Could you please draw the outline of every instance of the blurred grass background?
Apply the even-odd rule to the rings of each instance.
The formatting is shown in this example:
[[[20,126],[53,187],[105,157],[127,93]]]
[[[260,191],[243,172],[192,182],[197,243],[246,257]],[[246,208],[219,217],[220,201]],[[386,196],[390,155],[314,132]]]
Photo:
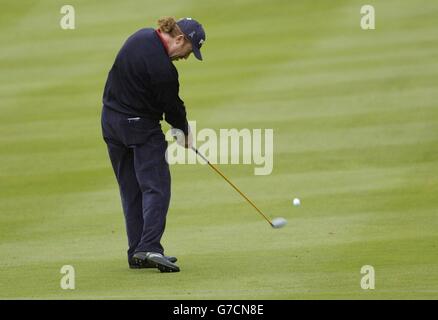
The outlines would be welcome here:
[[[70,1],[76,11],[76,30],[62,30],[59,25],[63,1],[2,0],[0,19],[0,298],[233,299],[352,299],[438,298],[438,216],[438,90],[437,4],[427,0],[368,2],[376,7],[376,31],[363,31],[360,27],[360,1],[316,0],[302,2],[245,0],[231,1]],[[101,96],[106,76],[121,45],[130,34],[143,27],[154,26],[159,16],[194,17],[205,26],[207,34],[202,64],[193,58],[176,64],[180,74],[181,92],[191,120],[196,120],[199,128],[274,128],[274,170],[270,176],[254,176],[252,165],[221,165],[221,169],[269,215],[288,218],[288,227],[272,231],[234,191],[208,168],[197,164],[172,166],[172,199],[164,241],[168,254],[178,255],[182,272],[178,274],[161,274],[154,270],[129,270],[125,260],[126,240],[118,190],[100,133]],[[60,290],[60,268],[68,263],[76,268],[76,291]],[[376,268],[376,290],[366,291],[360,289],[360,267],[367,264]],[[290,205],[294,196],[302,199],[301,208]]]

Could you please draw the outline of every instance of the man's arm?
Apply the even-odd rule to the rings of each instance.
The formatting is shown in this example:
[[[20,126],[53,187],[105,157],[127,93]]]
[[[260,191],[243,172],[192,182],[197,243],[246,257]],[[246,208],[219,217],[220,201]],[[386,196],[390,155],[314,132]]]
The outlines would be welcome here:
[[[183,102],[180,98],[178,94],[179,88],[178,83],[172,82],[164,83],[155,86],[156,99],[157,103],[161,106],[164,112],[165,116],[165,120],[173,127],[179,129],[184,132],[187,137],[188,133],[188,124],[186,114],[186,109]]]

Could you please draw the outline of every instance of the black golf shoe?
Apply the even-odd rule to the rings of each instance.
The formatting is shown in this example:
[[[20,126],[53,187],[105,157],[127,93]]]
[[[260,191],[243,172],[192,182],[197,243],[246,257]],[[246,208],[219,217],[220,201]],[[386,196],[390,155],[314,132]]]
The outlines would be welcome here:
[[[155,264],[151,263],[148,261],[145,262],[141,264],[137,263],[137,261],[133,259],[129,259],[128,261],[129,265],[129,268],[133,269],[150,268],[156,268]],[[178,259],[176,257],[172,256],[164,256],[167,260],[173,263],[177,262]]]
[[[165,256],[159,253],[153,252],[138,252],[133,255],[133,257],[129,263],[130,268],[134,269],[145,268],[158,268],[162,272],[179,272],[180,270],[178,266],[173,263],[177,261],[176,257],[169,256]]]

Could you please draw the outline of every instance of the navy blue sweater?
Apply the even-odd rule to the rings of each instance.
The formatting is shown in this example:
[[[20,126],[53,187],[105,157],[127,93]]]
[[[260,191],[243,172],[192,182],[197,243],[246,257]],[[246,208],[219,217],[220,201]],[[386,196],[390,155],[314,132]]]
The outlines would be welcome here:
[[[104,108],[108,108],[131,117],[142,117],[159,121],[163,119],[163,113],[166,121],[173,127],[181,130],[187,135],[187,121],[184,103],[179,96],[179,88],[178,73],[169,56],[157,32],[151,28],[146,28],[138,31],[129,37],[120,50],[109,73],[105,87],[103,97]]]

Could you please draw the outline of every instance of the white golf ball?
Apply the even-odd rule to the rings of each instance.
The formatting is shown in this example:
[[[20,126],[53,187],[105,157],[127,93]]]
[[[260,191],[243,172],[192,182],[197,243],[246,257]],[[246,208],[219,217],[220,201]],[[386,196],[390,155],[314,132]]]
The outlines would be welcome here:
[[[300,206],[301,202],[299,198],[294,198],[293,201],[293,205],[296,206]]]

